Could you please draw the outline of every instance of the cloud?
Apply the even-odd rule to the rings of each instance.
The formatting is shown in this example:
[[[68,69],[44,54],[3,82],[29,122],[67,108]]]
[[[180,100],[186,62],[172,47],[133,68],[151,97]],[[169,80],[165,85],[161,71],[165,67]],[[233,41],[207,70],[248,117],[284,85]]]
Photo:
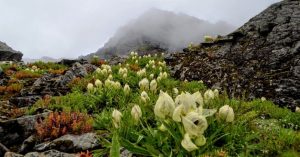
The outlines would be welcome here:
[[[268,6],[279,0],[270,0],[266,1],[258,0],[198,0],[111,0],[42,0],[28,0],[24,1],[16,0],[0,0],[0,41],[5,42],[15,49],[23,52],[25,57],[35,58],[44,56],[57,57],[75,57],[94,52],[106,42],[116,31],[120,27],[124,25],[129,21],[137,17],[151,8],[155,8],[188,14],[198,18],[214,22],[222,20],[237,26],[241,25]]]

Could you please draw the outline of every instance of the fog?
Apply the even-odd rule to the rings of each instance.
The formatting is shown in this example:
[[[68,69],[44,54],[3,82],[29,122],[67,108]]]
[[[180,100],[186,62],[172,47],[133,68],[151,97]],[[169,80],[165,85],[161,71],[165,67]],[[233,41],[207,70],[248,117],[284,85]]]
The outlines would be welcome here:
[[[151,8],[156,8],[185,14],[214,23],[218,21],[225,21],[237,28],[270,5],[278,0],[206,0],[112,0],[42,0],[23,0],[0,0],[0,41],[6,42],[10,46],[16,50],[23,52],[24,57],[37,58],[44,56],[57,57],[76,57],[94,52],[106,43],[110,37],[114,35],[118,29],[134,19],[138,17]]]

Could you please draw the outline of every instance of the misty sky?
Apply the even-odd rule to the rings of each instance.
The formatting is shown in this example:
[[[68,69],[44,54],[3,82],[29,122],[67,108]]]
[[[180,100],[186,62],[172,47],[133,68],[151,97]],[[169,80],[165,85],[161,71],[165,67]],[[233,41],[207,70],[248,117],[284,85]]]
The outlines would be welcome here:
[[[220,20],[225,21],[237,27],[241,25],[273,3],[281,0],[0,0],[0,41],[5,42],[14,49],[23,52],[25,58],[38,58],[43,56],[76,58],[80,55],[85,55],[94,52],[104,44],[116,31],[120,27],[124,25],[129,21],[137,17],[150,8],[156,8],[171,11],[184,13],[195,17],[213,22],[216,22]]]

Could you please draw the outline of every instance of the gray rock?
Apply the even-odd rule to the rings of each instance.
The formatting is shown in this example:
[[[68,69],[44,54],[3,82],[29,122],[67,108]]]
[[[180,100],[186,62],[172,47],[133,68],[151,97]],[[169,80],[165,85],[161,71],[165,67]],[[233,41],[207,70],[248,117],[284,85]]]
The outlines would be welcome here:
[[[50,142],[47,142],[39,144],[34,147],[34,150],[39,151],[43,151],[51,149],[54,149],[65,152],[76,152],[80,151],[91,150],[100,146],[97,135],[94,133],[85,133],[87,134],[77,135],[65,135]]]
[[[5,157],[25,157],[23,155],[12,152],[6,152],[4,156]]]
[[[19,144],[23,144],[21,143],[27,138],[32,135],[35,130],[35,125],[38,119],[44,117],[45,117],[50,113],[43,113],[41,114],[34,115],[19,117],[21,118],[11,119],[13,120],[0,121],[0,143],[1,143],[8,147]]]
[[[219,37],[219,39],[210,45],[202,44],[196,49],[184,49],[185,53],[180,53],[174,54],[165,59],[171,70],[171,74],[175,77],[182,79],[193,80],[203,80],[210,88],[217,84],[232,97],[240,97],[244,94],[249,98],[255,98],[265,97],[270,100],[281,106],[288,107],[294,110],[296,105],[300,105],[300,19],[300,0],[285,0],[272,5],[261,13],[253,18],[239,29],[225,37]],[[222,38],[227,39],[231,40],[222,40]]]
[[[28,153],[25,155],[18,154],[13,152],[8,152],[3,156],[6,157],[76,157],[79,155],[77,154],[70,154],[62,152],[60,152],[56,150],[48,150],[50,151],[40,152],[32,152]]]
[[[0,61],[21,61],[23,54],[20,52],[14,50],[6,44],[0,41]]]

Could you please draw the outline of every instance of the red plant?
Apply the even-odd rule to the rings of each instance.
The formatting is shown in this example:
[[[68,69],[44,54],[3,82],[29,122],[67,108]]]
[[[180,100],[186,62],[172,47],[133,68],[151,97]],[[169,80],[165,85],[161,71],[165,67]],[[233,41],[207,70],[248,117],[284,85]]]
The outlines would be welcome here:
[[[17,79],[32,78],[37,78],[41,77],[41,75],[30,71],[18,71],[15,75],[15,76]]]
[[[23,87],[23,86],[24,85],[15,83],[13,84],[12,84],[6,87],[6,92],[11,93],[16,93],[20,92]]]
[[[130,68],[132,71],[136,71],[140,70],[140,68],[138,64],[132,64],[131,66],[130,64]]]
[[[75,112],[70,113],[66,112],[51,112],[46,119],[43,120],[39,119],[35,126],[37,133],[38,137],[45,140],[48,139],[54,139],[68,133],[73,134],[80,134],[92,131],[92,118],[88,115],[83,113]]]
[[[8,87],[5,86],[0,86],[0,94],[4,94],[6,92],[6,88]]]
[[[87,150],[86,152],[79,152],[81,153],[77,156],[82,157],[93,157],[92,153]]]
[[[57,70],[49,70],[49,73],[54,74],[61,74],[59,75],[64,74],[65,70],[64,69],[61,69]]]

